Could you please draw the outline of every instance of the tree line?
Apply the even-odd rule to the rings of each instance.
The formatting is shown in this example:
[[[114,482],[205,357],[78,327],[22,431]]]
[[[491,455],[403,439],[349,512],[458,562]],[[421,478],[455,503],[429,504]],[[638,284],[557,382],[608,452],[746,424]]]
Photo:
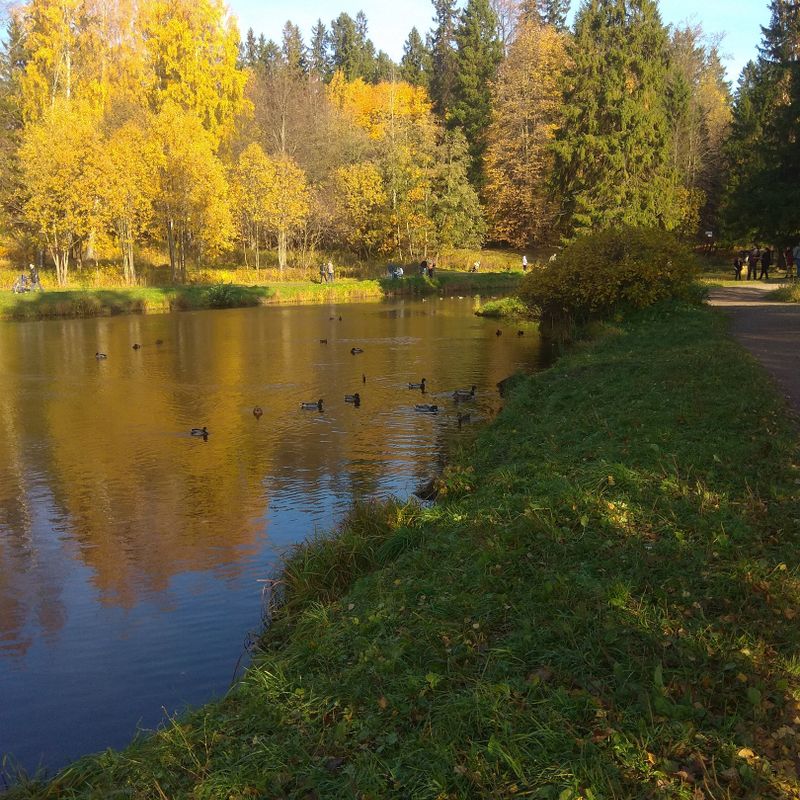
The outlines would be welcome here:
[[[247,265],[259,270],[265,249],[275,250],[282,270],[293,257],[304,260],[321,248],[346,250],[363,258],[419,259],[450,248],[479,246],[486,240],[521,247],[557,242],[595,228],[621,224],[660,227],[692,236],[721,224],[729,236],[790,237],[797,234],[798,7],[789,0],[774,0],[759,59],[746,68],[734,97],[725,79],[717,42],[698,26],[665,27],[654,0],[585,0],[568,28],[569,0],[468,0],[461,11],[454,0],[433,0],[433,26],[424,36],[412,28],[399,65],[372,44],[364,13],[315,23],[308,44],[295,24],[287,21],[278,44],[249,30],[242,39],[220,0],[29,0],[9,17],[0,63],[0,204],[3,228],[22,250],[47,249],[62,284],[85,257],[116,251],[127,281],[136,281],[136,251],[145,242],[168,251],[173,280],[185,280],[191,264],[207,263],[234,249]]]

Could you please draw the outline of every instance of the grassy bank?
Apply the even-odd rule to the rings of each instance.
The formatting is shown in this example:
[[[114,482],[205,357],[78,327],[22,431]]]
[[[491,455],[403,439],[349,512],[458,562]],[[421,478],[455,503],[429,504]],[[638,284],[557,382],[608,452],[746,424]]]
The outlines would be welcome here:
[[[10,794],[18,798],[466,798],[797,798],[797,755],[800,736],[800,537],[796,432],[764,372],[727,337],[724,319],[709,309],[672,304],[621,324],[593,344],[579,347],[549,371],[517,383],[504,412],[455,458],[443,477],[439,503],[428,509],[398,505],[357,507],[337,539],[317,541],[291,558],[282,586],[284,598],[252,669],[232,694],[120,753],[110,752],[78,762],[47,786],[25,785]]]
[[[797,303],[800,302],[800,284],[796,282],[781,287],[769,293],[765,299],[783,302]]]
[[[490,273],[474,275],[456,272],[440,272],[433,280],[417,276],[396,280],[366,280],[344,279],[327,284],[311,281],[289,281],[258,285],[221,284],[172,287],[90,288],[17,294],[0,290],[0,319],[15,320],[28,320],[67,317],[87,317],[126,313],[158,313],[181,310],[242,307],[273,304],[345,302],[374,299],[390,296],[487,293],[511,291],[518,285],[520,273]]]
[[[515,320],[526,319],[530,319],[530,311],[522,302],[518,297],[508,297],[498,299],[490,300],[479,307],[475,312],[476,315],[490,318]]]

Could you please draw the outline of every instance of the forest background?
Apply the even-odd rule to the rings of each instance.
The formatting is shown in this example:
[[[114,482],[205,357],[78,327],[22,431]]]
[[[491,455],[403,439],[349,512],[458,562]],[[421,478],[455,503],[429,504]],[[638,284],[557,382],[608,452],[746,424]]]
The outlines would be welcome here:
[[[258,281],[264,267],[307,277],[324,258],[361,266],[443,259],[486,242],[533,252],[596,229],[624,224],[669,230],[701,243],[709,230],[722,243],[790,245],[800,236],[800,149],[796,141],[800,103],[800,22],[797,2],[772,0],[758,59],[746,65],[734,94],[725,78],[717,41],[696,25],[667,28],[653,0],[585,0],[568,29],[569,0],[469,0],[461,10],[454,0],[433,0],[433,28],[424,36],[412,28],[399,65],[371,43],[366,16],[341,14],[328,25],[319,19],[306,43],[297,26],[287,21],[279,44],[249,30],[243,37],[219,0],[31,0],[11,10],[0,56],[0,216],[5,263],[17,266],[36,260],[64,286],[90,262],[95,280],[133,284],[214,280],[219,267],[244,266]]]

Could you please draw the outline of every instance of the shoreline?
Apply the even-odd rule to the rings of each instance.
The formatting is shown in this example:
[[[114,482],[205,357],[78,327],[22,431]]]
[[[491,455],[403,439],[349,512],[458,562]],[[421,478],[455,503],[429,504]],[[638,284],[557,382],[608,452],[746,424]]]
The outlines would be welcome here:
[[[362,302],[387,298],[513,291],[518,285],[523,273],[508,272],[475,274],[442,271],[433,279],[411,276],[400,279],[360,280],[342,279],[331,284],[304,282],[273,283],[256,286],[236,284],[194,285],[171,287],[144,287],[56,290],[18,295],[0,291],[0,321],[28,321],[52,319],[86,318],[124,314],[170,313],[180,311],[252,307],[272,305]]]
[[[516,381],[505,408],[445,470],[434,507],[398,503],[357,505],[337,533],[297,547],[286,563],[273,619],[243,680],[224,700],[201,707],[126,750],[85,757],[47,784],[22,784],[8,798],[109,796],[124,789],[133,796],[438,797],[539,797],[681,796],[699,782],[716,796],[781,797],[800,791],[800,780],[790,755],[800,731],[800,677],[793,662],[800,645],[800,579],[797,480],[798,437],[780,397],[761,369],[730,337],[724,316],[704,307],[668,303],[619,323],[594,326],[598,338],[577,345],[550,369]]]

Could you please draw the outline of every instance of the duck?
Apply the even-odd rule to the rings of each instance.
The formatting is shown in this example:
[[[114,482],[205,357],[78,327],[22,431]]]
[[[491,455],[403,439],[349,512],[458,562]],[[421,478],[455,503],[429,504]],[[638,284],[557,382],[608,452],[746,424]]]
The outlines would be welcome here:
[[[319,340],[320,345],[321,344],[328,344],[328,340],[327,338],[323,338]]]
[[[364,352],[363,348],[357,347],[353,347],[350,351],[352,355],[360,354]]]
[[[156,345],[159,346],[163,344],[164,343],[162,339],[157,339],[155,342]]]
[[[138,343],[134,343],[132,347],[132,349],[136,350],[141,349],[142,345]]]
[[[300,406],[302,410],[317,410],[321,412],[323,411],[323,399],[320,398],[317,402],[301,402]]]
[[[362,375],[362,383],[365,384],[366,384],[367,380],[366,376],[363,372]]]
[[[465,423],[470,422],[471,418],[470,413],[459,413],[457,416],[457,423],[459,428]]]
[[[257,420],[260,419],[263,414],[263,409],[259,406],[255,406],[252,413]]]
[[[343,320],[342,316],[339,316],[338,319],[338,321],[343,321]]]
[[[438,412],[438,405],[434,404],[415,404],[414,408],[416,411],[434,413]]]
[[[499,329],[497,329],[495,333],[496,336],[499,337],[502,335],[502,331]]]
[[[356,406],[360,406],[360,394],[356,392],[357,393],[351,394],[346,394],[344,399],[346,403],[351,403]]]
[[[464,389],[458,389],[454,392],[452,396],[455,401],[461,401],[473,399],[475,395],[476,389],[476,385],[472,385],[470,390]]]
[[[97,352],[95,353],[95,357],[98,361],[99,360],[107,359],[108,357],[105,353]]]
[[[208,436],[208,432],[207,427],[203,426],[205,427],[199,428],[192,428],[190,432],[191,436],[207,438]]]
[[[524,331],[522,330],[518,330],[517,332],[517,336],[520,337],[524,336]]]
[[[424,393],[426,390],[426,378],[423,377],[419,383],[415,383],[409,382],[407,387],[410,389],[420,389]]]

